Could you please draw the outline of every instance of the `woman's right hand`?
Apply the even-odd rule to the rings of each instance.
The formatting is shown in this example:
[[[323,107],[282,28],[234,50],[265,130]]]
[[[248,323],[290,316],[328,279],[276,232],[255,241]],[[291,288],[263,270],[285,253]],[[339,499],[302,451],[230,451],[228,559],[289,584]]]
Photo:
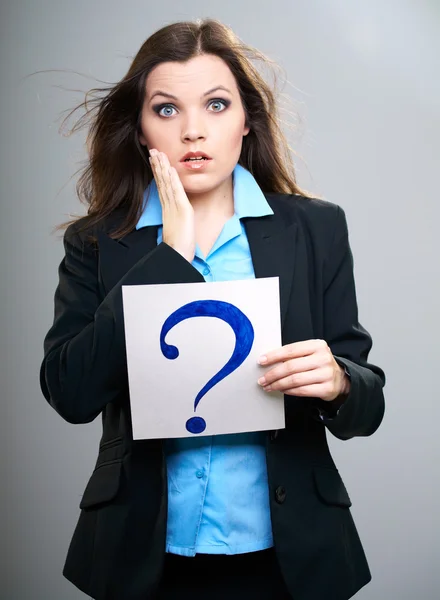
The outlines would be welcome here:
[[[188,198],[175,168],[171,167],[167,155],[154,149],[150,149],[150,163],[157,187],[162,208],[163,222],[163,241],[183,256],[189,263],[193,261],[195,253],[195,227],[194,210]]]

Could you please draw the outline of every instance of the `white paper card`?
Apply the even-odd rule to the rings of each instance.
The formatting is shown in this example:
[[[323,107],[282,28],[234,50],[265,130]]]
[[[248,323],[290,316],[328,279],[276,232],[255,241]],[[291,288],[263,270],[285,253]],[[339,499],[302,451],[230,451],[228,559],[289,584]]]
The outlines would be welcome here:
[[[129,387],[134,439],[173,438],[279,429],[285,426],[283,393],[263,391],[256,381],[270,368],[258,365],[257,360],[261,354],[281,346],[281,335],[279,297],[279,281],[277,277],[237,281],[175,284],[122,286]],[[220,381],[211,379],[227,365]],[[203,392],[204,387],[211,380],[211,387]]]

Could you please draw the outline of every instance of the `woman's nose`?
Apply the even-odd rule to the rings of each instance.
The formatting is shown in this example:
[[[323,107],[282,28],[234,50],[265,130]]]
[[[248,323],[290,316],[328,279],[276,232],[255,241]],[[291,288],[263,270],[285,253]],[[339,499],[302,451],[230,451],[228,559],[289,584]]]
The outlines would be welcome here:
[[[206,136],[197,130],[194,129],[190,130],[186,130],[182,137],[183,137],[183,141],[193,141],[206,138],[204,137]]]
[[[206,128],[204,122],[199,118],[194,117],[187,120],[184,127],[182,129],[182,137],[183,141],[193,141],[206,138]]]

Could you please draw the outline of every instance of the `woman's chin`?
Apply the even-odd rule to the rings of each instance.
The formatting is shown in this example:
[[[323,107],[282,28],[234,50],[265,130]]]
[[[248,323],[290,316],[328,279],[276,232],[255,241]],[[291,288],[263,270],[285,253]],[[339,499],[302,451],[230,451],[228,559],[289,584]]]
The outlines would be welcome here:
[[[194,177],[188,177],[182,178],[182,184],[186,193],[202,193],[210,191],[216,187],[215,183],[212,181],[210,177],[202,176],[201,178],[200,176],[196,178]]]

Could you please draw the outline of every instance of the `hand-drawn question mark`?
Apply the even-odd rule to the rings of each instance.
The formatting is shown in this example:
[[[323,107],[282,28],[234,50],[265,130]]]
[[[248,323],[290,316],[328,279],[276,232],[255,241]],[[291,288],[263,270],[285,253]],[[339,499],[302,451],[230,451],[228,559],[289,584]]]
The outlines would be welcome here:
[[[176,325],[186,319],[201,316],[218,318],[229,324],[235,333],[236,339],[234,351],[230,359],[204,386],[197,395],[194,404],[194,413],[202,397],[219,382],[239,367],[250,353],[254,339],[254,329],[248,317],[234,305],[226,302],[215,300],[200,300],[191,302],[179,308],[166,319],[161,329],[160,340],[161,351],[166,358],[173,360],[179,356],[179,351],[177,347],[166,343],[165,338],[169,331]],[[200,417],[191,417],[186,423],[186,428],[190,433],[197,434],[203,432],[206,428],[206,421]]]

